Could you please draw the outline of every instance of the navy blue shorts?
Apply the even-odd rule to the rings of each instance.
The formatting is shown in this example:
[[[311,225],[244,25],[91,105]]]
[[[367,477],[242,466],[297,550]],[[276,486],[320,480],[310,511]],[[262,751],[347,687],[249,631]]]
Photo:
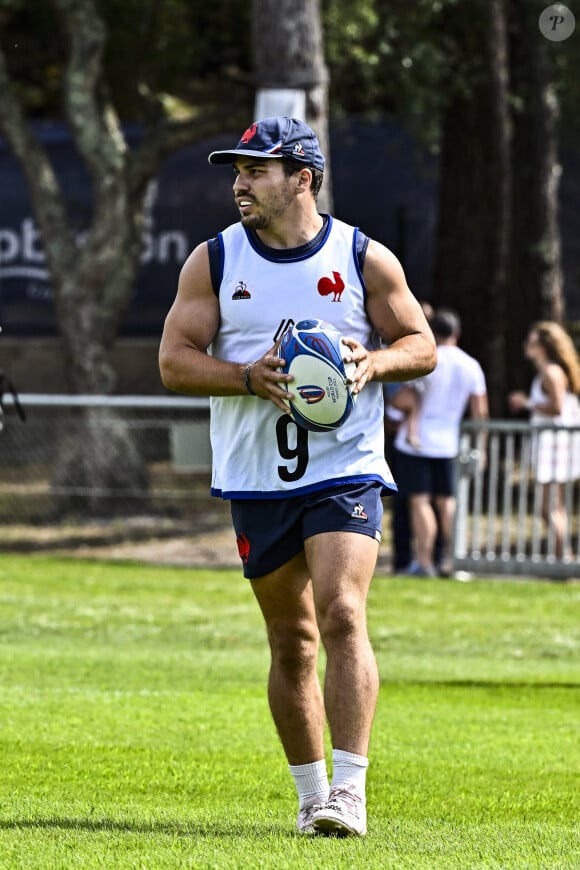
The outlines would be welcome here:
[[[396,457],[397,483],[400,495],[407,496],[427,493],[434,496],[451,496],[455,494],[455,481],[456,465],[454,459],[446,458],[432,458],[408,454],[395,449]]]
[[[332,487],[300,496],[271,499],[231,499],[231,512],[245,578],[253,579],[263,576],[279,568],[304,549],[304,539],[323,532],[347,531],[367,535],[380,542],[381,536],[383,509],[381,498],[382,484],[375,482],[361,482]]]

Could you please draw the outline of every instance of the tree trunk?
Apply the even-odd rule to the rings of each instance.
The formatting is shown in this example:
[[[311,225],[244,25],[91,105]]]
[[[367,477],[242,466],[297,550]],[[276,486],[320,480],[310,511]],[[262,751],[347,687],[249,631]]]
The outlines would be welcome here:
[[[434,271],[435,304],[456,307],[466,327],[461,344],[481,362],[487,378],[492,416],[506,416],[506,395],[513,387],[525,387],[530,377],[529,366],[522,354],[522,341],[532,320],[543,318],[562,320],[563,310],[559,233],[557,218],[557,191],[559,178],[557,125],[558,107],[549,52],[553,46],[539,34],[537,20],[543,6],[535,0],[479,0],[479,14],[474,14],[475,0],[468,10],[461,4],[448,8],[444,32],[462,50],[460,67],[452,70],[449,85],[451,96],[444,115],[440,173],[439,214]]]
[[[524,388],[530,376],[529,364],[523,359],[522,342],[531,323],[540,319],[563,321],[564,305],[561,266],[561,248],[558,221],[558,188],[561,170],[558,160],[558,134],[559,104],[554,82],[553,43],[538,35],[537,19],[545,4],[523,0],[510,0],[512,27],[512,59],[514,144],[513,151],[513,240],[510,262],[509,309],[519,314],[508,321],[508,365],[510,388]]]
[[[51,280],[59,328],[62,335],[71,392],[81,394],[111,394],[117,381],[109,356],[134,286],[139,260],[145,195],[148,182],[154,177],[163,158],[180,146],[202,139],[223,125],[223,113],[210,113],[179,124],[166,123],[161,116],[146,134],[138,150],[130,152],[112,102],[108,98],[103,69],[106,29],[93,0],[54,0],[68,32],[70,46],[63,89],[65,111],[74,142],[91,176],[93,198],[91,219],[80,237],[69,224],[66,204],[50,159],[27,122],[10,79],[3,54],[0,49],[0,127],[20,163],[25,176],[32,205],[39,226]],[[122,420],[111,421],[112,413],[108,411],[106,424],[101,411],[87,410],[75,422],[75,438],[62,437],[53,475],[55,513],[60,514],[74,505],[76,510],[107,512],[115,505],[114,491],[117,486],[147,488],[144,462],[132,440],[132,434]],[[92,498],[94,492],[109,492],[110,498]],[[67,492],[72,488],[76,493],[71,501]],[[235,106],[228,117],[235,121]]]
[[[505,20],[502,0],[480,4],[482,14],[473,17],[457,6],[450,11],[445,33],[452,27],[457,43],[468,45],[479,59],[477,66],[469,70],[470,79],[467,88],[456,87],[444,115],[440,171],[438,223],[434,272],[435,304],[456,308],[464,326],[460,344],[480,361],[486,374],[492,415],[498,413],[505,395],[505,337],[507,265],[510,222],[510,137],[508,103],[508,64]],[[464,33],[466,27],[470,30],[469,39]]]
[[[317,134],[326,161],[325,180],[318,198],[318,206],[321,211],[331,213],[333,208],[328,129],[328,74],[324,59],[323,39],[319,0],[253,0],[252,15],[252,30],[257,88],[263,91],[281,89],[304,91],[305,109],[303,118]]]
[[[506,324],[508,284],[508,268],[511,232],[511,203],[512,181],[511,150],[511,125],[509,109],[509,64],[506,13],[504,0],[489,0],[486,10],[487,18],[485,31],[486,63],[489,70],[489,97],[490,117],[488,178],[495,200],[495,220],[492,220],[489,257],[488,318],[491,327],[487,332],[483,358],[486,365],[486,376],[492,416],[500,416],[504,407],[506,391],[506,357],[505,330],[494,325]]]
[[[131,429],[120,413],[112,409],[88,407],[59,424],[57,455],[51,474],[51,511],[54,519],[83,516],[107,518],[124,514],[146,512],[149,483],[147,468]],[[137,506],[136,510],[126,508],[130,501]]]

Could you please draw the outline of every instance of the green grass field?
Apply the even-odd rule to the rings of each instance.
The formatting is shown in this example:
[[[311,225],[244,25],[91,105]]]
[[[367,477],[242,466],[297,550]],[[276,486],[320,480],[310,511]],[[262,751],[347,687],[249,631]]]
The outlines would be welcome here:
[[[370,597],[369,618],[382,680],[368,775],[369,833],[365,840],[301,839],[294,832],[296,800],[284,757],[269,716],[265,688],[268,660],[264,629],[250,590],[238,571],[196,570],[0,555],[0,868],[333,868],[578,868],[580,864],[580,585],[514,581],[460,583],[376,577]]]

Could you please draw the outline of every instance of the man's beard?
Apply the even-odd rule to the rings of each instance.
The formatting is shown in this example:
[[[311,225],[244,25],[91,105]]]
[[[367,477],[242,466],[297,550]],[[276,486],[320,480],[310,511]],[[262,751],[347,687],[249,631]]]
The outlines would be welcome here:
[[[293,200],[293,196],[287,185],[268,201],[267,207],[255,213],[241,217],[242,226],[249,229],[260,230],[265,230],[270,227],[273,218],[283,215]],[[258,203],[254,199],[254,204],[258,207]]]
[[[270,218],[261,213],[259,214],[246,215],[241,217],[241,222],[243,227],[249,229],[260,230],[267,229],[270,224]]]

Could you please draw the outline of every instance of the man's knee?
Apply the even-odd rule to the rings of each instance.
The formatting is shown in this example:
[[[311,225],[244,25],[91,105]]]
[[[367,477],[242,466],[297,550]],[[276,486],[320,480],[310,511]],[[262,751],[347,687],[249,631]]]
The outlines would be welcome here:
[[[319,608],[318,620],[321,637],[325,646],[337,639],[344,639],[356,635],[365,625],[364,604],[357,595],[343,594],[332,599],[327,603]]]
[[[307,671],[316,666],[319,646],[319,633],[315,623],[309,621],[289,622],[282,619],[273,621],[268,627],[268,636],[272,658],[280,668],[289,673]]]
[[[429,493],[413,493],[409,498],[409,502],[411,509],[422,509],[426,507],[431,507],[431,497]]]

